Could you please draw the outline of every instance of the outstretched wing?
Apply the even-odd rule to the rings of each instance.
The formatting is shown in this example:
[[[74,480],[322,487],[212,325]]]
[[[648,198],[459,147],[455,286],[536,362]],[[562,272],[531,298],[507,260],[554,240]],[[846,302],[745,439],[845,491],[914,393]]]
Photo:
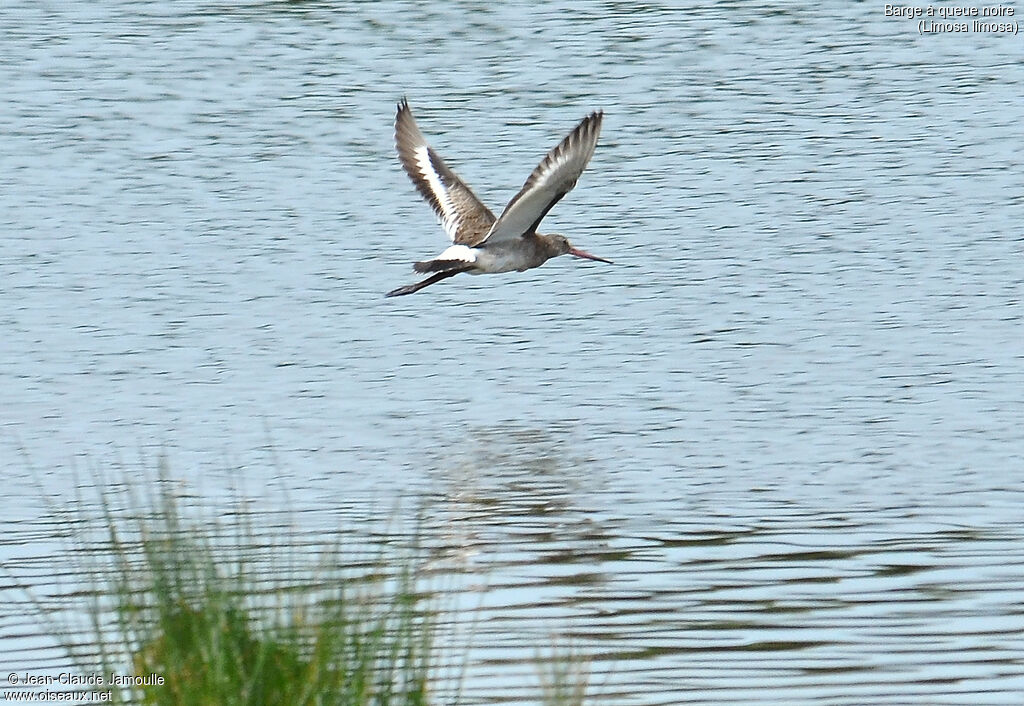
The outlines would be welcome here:
[[[543,218],[562,197],[573,189],[596,149],[603,117],[601,110],[588,115],[558,146],[551,150],[530,175],[521,190],[508,204],[485,238],[486,243],[533,235]]]
[[[397,151],[403,167],[419,192],[434,210],[453,243],[471,246],[479,244],[490,230],[495,218],[491,211],[479,200],[468,186],[451,170],[427,142],[417,126],[407,102],[404,98],[398,105],[395,127],[395,139]]]

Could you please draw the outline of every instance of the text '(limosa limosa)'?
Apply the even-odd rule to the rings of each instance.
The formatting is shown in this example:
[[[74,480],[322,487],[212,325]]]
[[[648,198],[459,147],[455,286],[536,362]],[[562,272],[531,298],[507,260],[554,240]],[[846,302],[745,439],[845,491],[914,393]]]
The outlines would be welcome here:
[[[434,259],[414,263],[414,271],[431,275],[419,282],[392,290],[386,296],[391,297],[411,294],[425,287],[460,273],[481,274],[523,271],[540,266],[550,258],[565,254],[603,262],[609,261],[573,247],[563,234],[538,234],[537,228],[550,209],[574,187],[595,151],[603,118],[601,110],[591,113],[557,146],[551,150],[533,171],[518,194],[511,200],[497,219],[426,141],[414,119],[407,102],[403,100],[398,106],[395,129],[396,148],[403,167],[419,192],[434,210],[453,244]]]

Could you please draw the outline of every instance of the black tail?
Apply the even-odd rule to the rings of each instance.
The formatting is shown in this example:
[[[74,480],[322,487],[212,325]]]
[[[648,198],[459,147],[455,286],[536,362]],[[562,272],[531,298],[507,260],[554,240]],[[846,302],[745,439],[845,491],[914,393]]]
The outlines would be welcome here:
[[[470,268],[464,267],[457,269],[439,272],[426,279],[414,284],[403,286],[389,292],[384,296],[389,297],[394,297],[406,295],[414,293],[425,287],[460,273]]]
[[[434,259],[436,260],[422,261],[414,263],[413,270],[419,273],[439,272],[452,271],[450,270],[462,271],[466,270],[468,263],[464,260],[450,260]]]

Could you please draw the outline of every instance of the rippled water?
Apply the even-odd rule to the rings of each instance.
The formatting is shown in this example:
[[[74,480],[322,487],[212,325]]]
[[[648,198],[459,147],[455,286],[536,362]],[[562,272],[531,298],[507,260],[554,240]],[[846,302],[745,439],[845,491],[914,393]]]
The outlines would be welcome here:
[[[14,578],[48,585],[42,567],[59,546],[33,479],[59,500],[90,469],[167,453],[173,473],[215,498],[234,468],[271,499],[280,487],[314,536],[329,518],[361,518],[368,507],[425,506],[441,572],[476,616],[467,703],[526,702],[536,653],[557,632],[591,658],[593,693],[615,703],[1020,703],[1024,698],[1024,447],[1019,421],[1024,397],[1022,47],[1019,38],[979,34],[919,36],[913,22],[884,17],[881,5],[829,2],[772,9],[725,1],[686,8],[605,2],[494,7],[480,3],[105,3],[6,4],[0,12],[0,124],[5,125],[0,160],[0,450],[6,482],[0,551]],[[440,252],[445,238],[399,168],[391,146],[394,103],[405,94],[434,145],[493,209],[500,209],[540,158],[590,109],[605,109],[604,133],[590,169],[544,224],[617,265],[557,259],[530,273],[451,280],[397,301],[381,294],[414,278],[408,264]],[[0,616],[1,665],[15,670],[59,668],[62,659],[13,596]]]

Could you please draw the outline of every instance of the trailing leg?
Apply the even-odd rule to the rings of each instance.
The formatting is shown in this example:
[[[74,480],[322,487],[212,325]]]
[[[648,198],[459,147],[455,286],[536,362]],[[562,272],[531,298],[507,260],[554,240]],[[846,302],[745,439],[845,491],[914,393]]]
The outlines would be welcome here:
[[[414,293],[425,287],[458,274],[469,268],[461,268],[437,273],[417,283],[397,288],[387,293],[385,297],[393,297],[406,295]]]

